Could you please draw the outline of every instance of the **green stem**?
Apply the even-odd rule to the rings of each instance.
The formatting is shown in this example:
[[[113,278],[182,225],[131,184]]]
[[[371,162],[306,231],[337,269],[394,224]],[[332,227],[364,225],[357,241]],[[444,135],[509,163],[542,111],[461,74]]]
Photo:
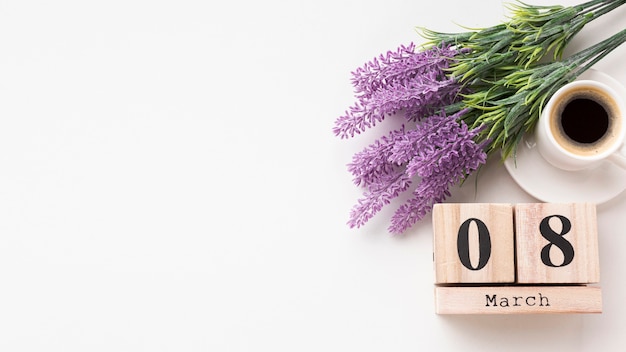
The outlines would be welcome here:
[[[626,29],[623,30],[604,40],[588,48],[581,51],[565,60],[564,63],[577,65],[579,68],[572,72],[573,78],[577,77],[585,71],[603,58],[626,41]]]
[[[593,13],[594,19],[599,17],[626,3],[626,0],[617,0],[619,1],[611,0],[594,0],[582,5],[585,9],[580,13],[584,14],[589,13]]]

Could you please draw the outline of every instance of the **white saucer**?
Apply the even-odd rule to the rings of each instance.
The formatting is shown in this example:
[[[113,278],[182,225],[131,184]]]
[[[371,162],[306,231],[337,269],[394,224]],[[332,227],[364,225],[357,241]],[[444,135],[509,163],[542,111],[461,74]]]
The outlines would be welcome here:
[[[626,189],[626,171],[609,162],[605,162],[593,169],[578,171],[565,171],[553,166],[543,159],[536,149],[534,138],[531,134],[527,134],[517,147],[516,155],[505,160],[504,164],[512,178],[528,193],[541,201],[554,203],[565,202],[590,202],[599,204],[611,200]],[[611,77],[599,71],[590,69],[577,79],[589,79],[602,82],[617,90],[622,96],[626,97],[626,88]]]

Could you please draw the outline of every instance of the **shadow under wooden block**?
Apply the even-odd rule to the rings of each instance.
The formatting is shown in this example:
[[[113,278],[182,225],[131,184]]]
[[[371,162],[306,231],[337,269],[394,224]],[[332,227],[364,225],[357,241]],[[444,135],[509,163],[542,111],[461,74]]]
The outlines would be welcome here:
[[[586,203],[573,203],[569,204],[547,203],[517,204],[515,208],[517,273],[517,282],[521,284],[575,284],[598,283],[600,278],[597,225],[595,204]]]
[[[567,313],[602,313],[602,305],[601,288],[591,286],[503,286],[465,287],[437,286],[435,290],[435,309],[437,314],[544,314]]]
[[[511,283],[515,281],[514,237],[513,220],[513,207],[509,204],[485,204],[471,203],[461,204],[443,203],[434,205],[433,212],[433,226],[434,238],[433,242],[435,279],[435,284],[472,283]]]

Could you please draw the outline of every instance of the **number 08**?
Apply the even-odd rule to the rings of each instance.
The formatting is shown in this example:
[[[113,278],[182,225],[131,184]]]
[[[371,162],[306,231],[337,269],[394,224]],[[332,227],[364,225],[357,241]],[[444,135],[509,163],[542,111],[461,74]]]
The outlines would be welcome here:
[[[469,218],[460,225],[457,237],[457,250],[460,261],[467,269],[475,271],[483,269],[487,264],[491,255],[491,238],[490,233],[485,223],[479,219],[475,218]],[[562,267],[571,263],[574,258],[574,250],[572,245],[563,236],[571,230],[571,223],[569,219],[561,215],[551,215],[542,219],[539,226],[539,233],[550,242],[542,248],[540,255],[542,261],[546,266],[555,267]],[[476,266],[471,263],[469,247],[469,233],[472,223],[477,226],[479,255],[478,262]],[[552,246],[556,246],[563,254],[563,262],[557,265],[552,262],[550,254]],[[556,233],[549,223],[552,218],[560,220],[562,226],[560,232]]]

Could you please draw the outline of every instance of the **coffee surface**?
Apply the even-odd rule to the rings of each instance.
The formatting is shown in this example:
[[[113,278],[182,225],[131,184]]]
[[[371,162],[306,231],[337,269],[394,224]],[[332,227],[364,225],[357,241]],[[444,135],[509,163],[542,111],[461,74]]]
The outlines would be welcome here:
[[[587,156],[599,154],[612,147],[621,128],[621,118],[617,104],[611,97],[604,92],[594,87],[583,87],[574,89],[562,96],[550,115],[550,128],[553,132],[554,137],[559,145],[571,153],[583,156]]]
[[[565,106],[561,115],[561,125],[566,136],[579,143],[594,143],[601,139],[606,133],[609,127],[609,115],[604,106],[593,99],[583,98],[577,98],[572,100]]]

